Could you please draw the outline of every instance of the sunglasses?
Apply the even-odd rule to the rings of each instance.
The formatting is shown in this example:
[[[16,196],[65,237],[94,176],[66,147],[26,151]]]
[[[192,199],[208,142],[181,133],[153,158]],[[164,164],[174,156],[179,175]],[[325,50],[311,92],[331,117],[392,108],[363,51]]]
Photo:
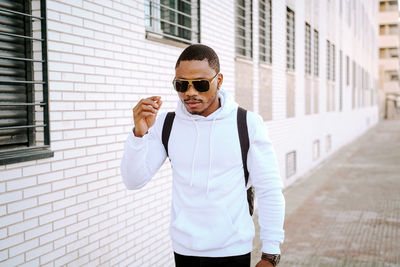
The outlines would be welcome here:
[[[194,88],[199,92],[204,93],[202,92],[207,92],[210,88],[211,83],[212,83],[219,73],[217,73],[213,78],[209,79],[189,80],[179,79],[175,79],[172,81],[174,89],[178,92],[183,93],[187,91],[189,87],[189,85],[193,85]]]

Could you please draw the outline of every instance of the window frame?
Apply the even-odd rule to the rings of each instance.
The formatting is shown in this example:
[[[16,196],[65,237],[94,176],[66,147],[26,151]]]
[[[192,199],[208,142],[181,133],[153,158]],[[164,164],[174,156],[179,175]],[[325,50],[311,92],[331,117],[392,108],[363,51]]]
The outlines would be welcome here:
[[[312,63],[311,58],[312,49],[311,40],[311,26],[310,24],[306,22],[305,25],[305,66],[305,74],[311,75],[312,67],[311,68]]]
[[[252,21],[253,17],[252,10],[252,0],[243,0],[244,6],[239,4],[239,0],[235,0],[235,55],[238,57],[249,59],[251,60],[253,57],[253,25]],[[241,19],[245,25],[239,25],[238,21]],[[239,14],[239,10],[243,11],[244,16]],[[244,47],[239,44],[240,42],[244,42]],[[240,33],[243,31],[244,35]]]
[[[272,0],[259,0],[259,7],[263,4],[265,8],[263,9],[259,8],[259,59],[260,63],[272,64]],[[263,20],[265,24],[265,27],[261,26]],[[264,35],[261,33],[264,31]]]
[[[286,9],[286,71],[290,72],[294,72],[295,70],[295,39],[295,12],[288,7]]]
[[[200,0],[180,0],[174,1],[174,7],[170,7],[170,2],[167,6],[159,2],[163,0],[145,0],[145,23],[146,39],[155,40],[171,44],[185,44],[183,45],[200,43]],[[162,18],[162,11],[174,12],[174,21]],[[191,11],[190,15],[178,9],[180,4],[188,4]],[[175,34],[166,33],[166,30],[162,26],[168,24],[171,28],[175,27]],[[190,28],[184,25],[182,18],[186,18],[190,18]],[[186,31],[190,31],[190,39],[185,38],[183,32]]]
[[[46,158],[54,156],[54,152],[50,150],[50,129],[49,110],[48,87],[48,67],[47,44],[47,25],[46,0],[40,0],[40,16],[33,15],[32,4],[32,0],[24,0],[25,9],[23,13],[10,9],[2,8],[2,12],[24,17],[24,24],[33,24],[34,19],[40,21],[40,32],[41,34],[39,38],[34,37],[34,29],[30,26],[23,30],[29,33],[26,35],[12,35],[16,38],[21,38],[25,40],[25,58],[1,56],[2,59],[22,61],[26,62],[26,80],[0,80],[0,84],[27,84],[27,99],[25,103],[19,102],[8,102],[4,101],[0,102],[0,106],[6,107],[17,106],[26,106],[27,109],[28,123],[24,125],[17,125],[4,127],[0,127],[0,130],[19,129],[27,129],[27,133],[28,139],[27,146],[20,144],[12,148],[0,149],[0,165],[4,165],[9,164],[33,160]],[[41,59],[35,59],[33,42],[41,42]],[[34,79],[35,64],[41,64],[41,82]],[[42,98],[40,102],[35,102],[33,95],[41,93]],[[41,115],[43,121],[42,124],[36,124],[35,121],[41,121],[35,119],[35,115]],[[3,31],[2,35],[9,35]],[[41,132],[37,129],[43,129]]]
[[[313,43],[314,52],[313,50],[314,59],[313,62],[314,67],[313,71],[314,73],[314,77],[318,77],[319,75],[319,33],[317,29],[314,29],[313,34],[314,34]]]

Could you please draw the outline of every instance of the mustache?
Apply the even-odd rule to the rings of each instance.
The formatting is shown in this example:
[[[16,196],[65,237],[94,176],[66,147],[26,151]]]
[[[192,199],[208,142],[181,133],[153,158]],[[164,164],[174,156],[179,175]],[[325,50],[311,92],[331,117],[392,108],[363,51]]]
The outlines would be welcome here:
[[[188,97],[183,100],[185,102],[202,102],[203,100],[196,97]]]

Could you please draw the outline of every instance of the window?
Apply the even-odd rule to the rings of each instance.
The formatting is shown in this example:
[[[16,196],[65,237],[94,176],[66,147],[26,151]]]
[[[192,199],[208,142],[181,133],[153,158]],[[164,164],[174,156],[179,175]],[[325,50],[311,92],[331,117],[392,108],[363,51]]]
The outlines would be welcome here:
[[[379,10],[382,12],[387,11],[397,11],[398,7],[397,9],[397,1],[381,1],[379,6]]]
[[[380,48],[379,51],[379,57],[382,58],[386,58],[386,49],[384,48]]]
[[[327,80],[330,80],[331,78],[331,55],[330,42],[331,41],[327,40],[327,47],[326,45],[327,57],[326,65],[327,71],[326,70]]]
[[[312,149],[313,151],[313,160],[315,160],[319,158],[320,156],[320,142],[319,140],[315,140],[313,143]]]
[[[326,152],[329,152],[331,150],[332,144],[332,140],[331,135],[327,135],[326,138]]]
[[[386,29],[385,25],[380,25],[379,28],[379,34],[381,35],[385,35],[385,29]]]
[[[398,53],[398,51],[399,53],[398,48],[390,48],[388,49],[389,53],[389,56],[392,58],[397,58],[399,57]]]
[[[336,53],[335,46],[333,43],[331,46],[332,51],[331,54],[332,58],[331,63],[332,61],[332,65],[331,69],[332,73],[331,77],[332,81],[335,81],[336,79]]]
[[[292,176],[296,173],[296,151],[292,151],[286,154],[286,178],[290,178]]]
[[[47,68],[47,52],[46,19],[46,0],[41,0],[39,5],[32,6],[29,0],[22,1],[9,1],[0,3],[1,10],[0,14],[2,23],[0,34],[1,43],[0,50],[0,66],[2,70],[0,76],[0,165],[54,156],[53,152],[49,150],[50,141],[49,126],[48,91]],[[35,70],[38,74],[34,75]]]
[[[309,24],[307,23],[305,23],[305,73],[311,75],[311,28]]]
[[[0,74],[0,165],[50,157],[53,156],[53,152],[49,150],[50,142],[48,95],[47,64],[46,7],[46,0],[37,1],[41,5],[31,5],[31,0],[23,1],[9,1],[0,3],[1,10],[0,14],[2,23],[0,34],[1,43],[0,50],[0,66],[2,70]]]
[[[385,11],[385,2],[380,2],[379,5],[379,10],[381,11]]]
[[[399,79],[399,73],[396,71],[387,71],[385,72],[386,76],[385,80],[388,81],[398,81]]]
[[[349,74],[350,70],[350,61],[349,56],[346,56],[346,85],[349,86],[350,82],[350,72]]]
[[[272,62],[272,13],[271,0],[260,0],[259,3],[259,44],[260,62],[271,64]]]
[[[350,0],[347,0],[347,23],[350,28],[351,26],[351,7]]]
[[[386,10],[389,11],[396,11],[398,10],[397,5],[397,0],[395,1],[388,1],[388,4]]]
[[[355,100],[356,92],[356,64],[354,60],[352,60],[352,106],[353,110],[355,107],[355,103],[356,99]]]
[[[248,0],[236,0],[236,55],[241,56],[248,58],[252,58],[252,1]]]
[[[287,21],[286,28],[287,32],[286,33],[286,66],[288,71],[294,71],[295,69],[295,15],[293,11],[288,8],[287,9],[287,13],[286,23]]]
[[[330,80],[335,81],[335,74],[336,76],[335,69],[336,65],[335,58],[335,45],[333,44],[328,40],[327,41],[327,48],[326,46],[327,52],[327,80]]]
[[[185,43],[196,43],[200,42],[199,25],[199,4],[198,0],[145,0],[145,14],[146,36],[168,40],[172,40]]]
[[[316,30],[314,30],[314,76],[318,77],[319,73],[319,38],[318,31]]]
[[[398,34],[398,28],[397,24],[392,24],[388,25],[389,27],[389,33],[387,34],[393,35]]]

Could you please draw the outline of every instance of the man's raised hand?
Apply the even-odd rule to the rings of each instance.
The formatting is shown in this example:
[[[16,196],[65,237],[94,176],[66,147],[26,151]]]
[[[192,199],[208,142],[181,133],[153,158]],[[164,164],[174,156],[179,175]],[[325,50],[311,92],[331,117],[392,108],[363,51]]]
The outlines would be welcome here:
[[[136,137],[140,137],[144,136],[155,122],[156,116],[162,104],[161,97],[159,96],[152,96],[152,97],[141,99],[138,103],[133,109],[133,117],[135,126],[134,130],[134,134]]]

